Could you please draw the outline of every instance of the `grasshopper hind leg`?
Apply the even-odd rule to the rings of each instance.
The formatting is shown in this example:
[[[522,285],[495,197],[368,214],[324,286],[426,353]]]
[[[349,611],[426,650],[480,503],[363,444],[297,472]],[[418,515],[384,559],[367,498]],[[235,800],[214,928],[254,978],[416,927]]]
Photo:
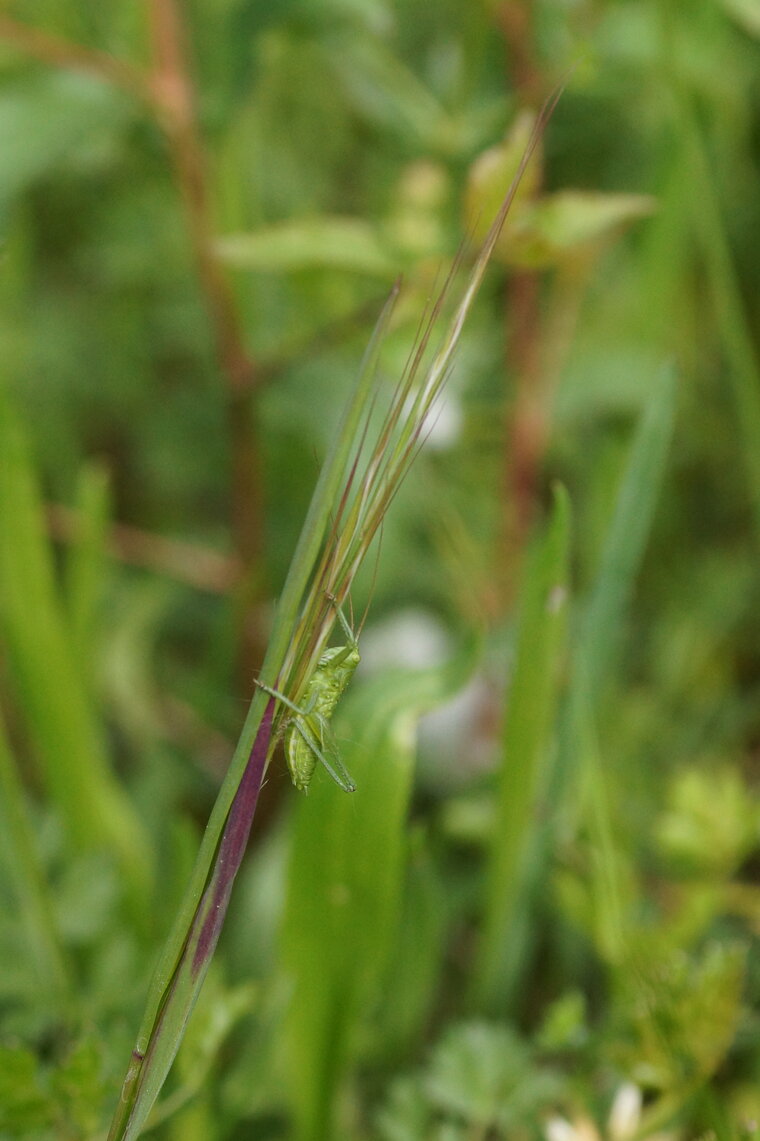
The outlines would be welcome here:
[[[255,684],[284,705],[293,715],[288,721],[286,729],[286,752],[289,768],[293,782],[300,791],[307,791],[316,762],[320,762],[334,781],[343,791],[350,792],[356,791],[356,785],[340,759],[338,747],[326,718],[314,711],[317,699],[316,693],[311,695],[306,707],[299,707],[281,692],[255,678]],[[301,749],[306,749],[313,759],[311,765],[300,755]],[[312,727],[313,723],[318,727],[319,737]]]
[[[309,720],[293,719],[292,730],[299,735],[299,743],[307,747],[315,760],[321,763],[329,775],[344,792],[352,792],[356,791],[356,785],[340,758],[338,747],[331,729],[326,719],[319,715],[313,715]],[[318,740],[311,726],[314,720],[320,729],[320,739]],[[310,772],[302,790],[306,791],[311,776]]]

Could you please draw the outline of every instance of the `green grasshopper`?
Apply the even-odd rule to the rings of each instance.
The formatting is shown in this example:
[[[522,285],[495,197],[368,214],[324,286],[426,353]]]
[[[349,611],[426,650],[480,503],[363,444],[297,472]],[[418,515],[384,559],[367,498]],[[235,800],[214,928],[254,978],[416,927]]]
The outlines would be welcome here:
[[[306,687],[304,704],[301,708],[280,692],[257,680],[257,685],[288,708],[292,714],[287,720],[284,732],[284,744],[287,762],[295,788],[307,792],[317,761],[321,762],[331,777],[344,791],[353,792],[357,787],[342,762],[330,724],[330,720],[337,704],[347,687],[360,661],[357,637],[336,602],[337,615],[347,640],[346,645],[326,649],[320,656],[317,665]]]

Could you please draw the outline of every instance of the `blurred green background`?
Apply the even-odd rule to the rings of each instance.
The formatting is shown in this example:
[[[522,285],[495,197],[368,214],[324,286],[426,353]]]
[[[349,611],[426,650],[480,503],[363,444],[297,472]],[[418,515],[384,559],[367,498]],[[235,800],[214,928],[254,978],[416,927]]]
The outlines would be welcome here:
[[[271,618],[329,438],[383,300],[400,273],[405,285],[382,360],[390,384],[403,368],[425,310],[459,249],[463,273],[514,172],[536,112],[558,83],[566,84],[464,334],[447,395],[352,603],[358,619],[372,599],[361,643],[365,659],[337,731],[360,789],[354,801],[321,776],[307,799],[293,793],[282,761],[272,767],[215,965],[152,1127],[155,1138],[411,1141],[756,1136],[760,1109],[758,746],[760,742],[760,13],[758,0],[282,0],[8,1],[0,14],[0,615],[3,730],[0,753],[0,1140],[105,1137],[151,973],[248,706]]]

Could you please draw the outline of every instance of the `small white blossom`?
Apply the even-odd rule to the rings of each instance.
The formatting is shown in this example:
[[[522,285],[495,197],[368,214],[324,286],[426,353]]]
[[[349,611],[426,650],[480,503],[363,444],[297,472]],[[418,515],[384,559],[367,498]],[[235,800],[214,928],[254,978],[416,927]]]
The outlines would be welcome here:
[[[625,1083],[617,1090],[613,1101],[605,1130],[603,1136],[589,1118],[581,1114],[570,1121],[559,1116],[550,1117],[545,1124],[544,1130],[547,1141],[628,1141],[637,1134],[640,1126],[643,1100],[641,1090],[633,1083]],[[660,1133],[647,1135],[647,1141],[675,1141],[675,1134]]]
[[[641,1116],[642,1102],[642,1093],[638,1086],[632,1083],[625,1083],[618,1090],[613,1101],[608,1122],[608,1130],[611,1141],[625,1141],[635,1133]]]

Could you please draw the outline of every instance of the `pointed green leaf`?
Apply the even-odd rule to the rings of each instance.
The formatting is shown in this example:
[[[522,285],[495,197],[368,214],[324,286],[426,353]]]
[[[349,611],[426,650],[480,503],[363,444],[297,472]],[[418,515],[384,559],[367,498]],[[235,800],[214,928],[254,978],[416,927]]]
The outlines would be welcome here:
[[[145,904],[151,893],[152,861],[149,840],[132,805],[110,769],[101,731],[80,671],[55,577],[52,548],[46,534],[45,516],[28,443],[18,414],[4,385],[0,384],[0,567],[0,627],[13,669],[13,680],[49,795],[61,812],[74,842],[83,847],[108,849],[118,860],[138,915],[145,917]]]
[[[546,268],[557,264],[569,256],[592,248],[603,239],[619,231],[632,222],[652,214],[656,208],[656,200],[649,195],[599,193],[568,190],[545,196],[524,208],[503,232],[495,255],[505,264],[519,268]]]
[[[220,258],[236,268],[278,273],[291,272],[311,268],[330,268],[390,279],[397,273],[396,260],[389,254],[376,230],[368,223],[358,218],[322,216],[279,224],[248,234],[234,234],[218,239],[216,245]]]
[[[488,859],[481,943],[473,977],[476,1001],[481,1008],[495,1005],[503,994],[505,952],[508,948],[526,852],[536,824],[537,801],[548,749],[552,741],[567,610],[570,525],[570,507],[566,492],[560,486],[555,492],[554,510],[544,535],[536,545],[526,573],[512,677],[507,699],[502,761],[499,772],[498,799]]]
[[[336,796],[329,780],[318,771],[308,795],[297,802],[282,943],[283,962],[293,988],[287,1030],[292,1091],[299,1141],[313,1141],[331,1135],[336,1092],[343,1074],[354,1018],[377,1000],[400,916],[407,815],[416,751],[416,725],[420,715],[457,690],[473,668],[476,651],[472,646],[441,668],[418,671],[400,671],[383,676],[349,694],[336,717],[335,729],[347,766],[358,782],[353,796]]]

